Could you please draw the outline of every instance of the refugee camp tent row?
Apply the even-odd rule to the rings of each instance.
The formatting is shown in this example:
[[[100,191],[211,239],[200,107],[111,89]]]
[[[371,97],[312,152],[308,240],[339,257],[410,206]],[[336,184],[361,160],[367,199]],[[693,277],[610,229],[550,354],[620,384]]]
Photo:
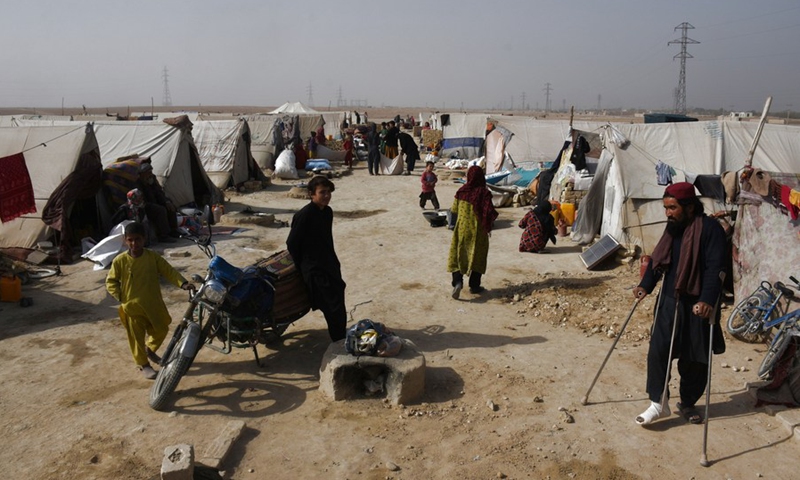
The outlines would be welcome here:
[[[188,124],[170,125],[160,121],[111,121],[92,124],[99,147],[103,168],[107,167],[121,158],[136,154],[142,157],[151,157],[153,171],[168,197],[178,206],[190,204],[202,205],[222,202],[222,193],[211,181],[202,164]],[[45,124],[64,124],[64,122],[42,121],[29,120],[16,122],[21,126],[41,126]],[[86,124],[74,121],[65,124],[73,127]]]
[[[298,138],[304,141],[310,136],[310,132],[315,131],[320,126],[324,125],[324,120],[322,114],[290,114],[259,114],[244,116],[250,126],[251,138],[251,152],[256,162],[261,169],[275,169],[275,160],[280,153],[284,145],[291,145],[291,139]]]
[[[0,158],[22,153],[32,187],[36,211],[0,223],[0,248],[10,254],[24,258],[37,247],[38,243],[49,239],[55,231],[61,232],[63,251],[70,252],[74,242],[98,227],[96,196],[102,185],[102,168],[98,143],[92,129],[82,124],[77,126],[0,128]]]

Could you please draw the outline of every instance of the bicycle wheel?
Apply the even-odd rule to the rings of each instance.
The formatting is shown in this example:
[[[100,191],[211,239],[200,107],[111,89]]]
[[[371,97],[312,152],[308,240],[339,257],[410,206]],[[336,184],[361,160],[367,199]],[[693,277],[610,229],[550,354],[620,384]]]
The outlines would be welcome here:
[[[759,368],[758,373],[759,378],[764,378],[768,376],[775,364],[781,357],[786,349],[792,337],[787,330],[790,330],[784,326],[776,333],[774,338],[770,345],[768,350]]]
[[[763,309],[768,307],[770,300],[764,292],[758,292],[748,297],[737,305],[732,312],[727,320],[726,327],[727,331],[739,340],[749,343],[760,343],[764,341],[766,336],[765,332],[761,331]],[[773,310],[771,317],[776,313]]]

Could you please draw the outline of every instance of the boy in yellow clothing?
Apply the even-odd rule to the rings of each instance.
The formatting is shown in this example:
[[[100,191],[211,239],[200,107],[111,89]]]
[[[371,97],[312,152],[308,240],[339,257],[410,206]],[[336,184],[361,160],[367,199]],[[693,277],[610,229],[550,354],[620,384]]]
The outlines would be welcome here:
[[[129,251],[116,256],[106,280],[106,287],[109,293],[120,302],[119,315],[128,337],[130,348],[136,363],[145,378],[154,379],[157,373],[150,365],[149,360],[159,364],[161,358],[155,353],[167,335],[171,318],[161,295],[159,275],[185,290],[194,289],[192,285],[164,259],[158,254],[144,247],[146,235],[144,226],[140,223],[134,222],[126,225],[124,234]],[[150,337],[145,341],[146,336]]]

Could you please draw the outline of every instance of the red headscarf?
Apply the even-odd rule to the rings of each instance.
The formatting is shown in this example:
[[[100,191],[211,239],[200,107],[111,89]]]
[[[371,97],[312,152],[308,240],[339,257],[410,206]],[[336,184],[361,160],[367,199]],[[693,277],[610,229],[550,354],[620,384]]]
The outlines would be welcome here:
[[[471,204],[480,224],[487,233],[491,232],[494,220],[499,216],[491,201],[492,195],[486,187],[486,182],[484,173],[482,168],[478,166],[473,166],[468,169],[466,183],[455,193],[455,198],[459,200],[465,201]]]

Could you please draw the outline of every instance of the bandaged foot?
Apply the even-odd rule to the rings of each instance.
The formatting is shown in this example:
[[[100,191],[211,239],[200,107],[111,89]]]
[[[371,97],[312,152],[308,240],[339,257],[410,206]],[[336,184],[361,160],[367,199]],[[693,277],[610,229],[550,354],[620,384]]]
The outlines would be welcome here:
[[[668,417],[671,413],[668,403],[662,405],[652,401],[651,404],[643,413],[636,417],[635,422],[640,425],[648,425],[661,418]]]

